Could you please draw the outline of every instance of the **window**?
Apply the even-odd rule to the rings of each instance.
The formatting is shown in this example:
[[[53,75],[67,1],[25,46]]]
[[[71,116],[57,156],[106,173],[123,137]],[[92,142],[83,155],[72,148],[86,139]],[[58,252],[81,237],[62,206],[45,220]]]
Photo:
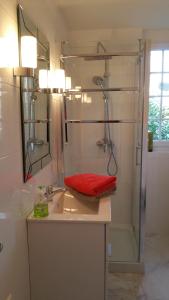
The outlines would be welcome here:
[[[150,58],[150,77],[149,100],[149,116],[148,129],[153,132],[154,136],[154,140],[169,140],[169,50],[152,50]]]

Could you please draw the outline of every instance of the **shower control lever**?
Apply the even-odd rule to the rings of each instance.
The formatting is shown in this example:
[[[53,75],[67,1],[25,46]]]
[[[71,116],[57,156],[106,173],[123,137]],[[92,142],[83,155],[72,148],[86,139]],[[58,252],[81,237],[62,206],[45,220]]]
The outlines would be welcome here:
[[[112,141],[104,138],[102,140],[98,140],[96,143],[97,146],[104,149],[102,150],[105,152],[106,152],[109,146],[110,148],[112,145]]]
[[[103,148],[104,153],[107,149],[107,144],[103,138],[102,140],[98,140],[96,143],[96,144],[98,147]]]
[[[98,140],[96,143],[97,146],[101,147],[105,144],[104,141],[105,140]]]

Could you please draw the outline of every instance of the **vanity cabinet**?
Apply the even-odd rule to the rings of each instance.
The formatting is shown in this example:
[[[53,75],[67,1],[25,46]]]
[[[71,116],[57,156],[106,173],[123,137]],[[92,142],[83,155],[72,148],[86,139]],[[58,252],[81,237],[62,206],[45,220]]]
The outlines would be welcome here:
[[[73,222],[69,221],[65,222],[59,221],[58,222],[52,221],[47,222],[42,220],[32,221],[28,219],[28,237],[29,251],[30,273],[31,295],[31,300],[105,300],[105,283],[106,263],[105,246],[106,224],[102,223],[86,222],[79,221]]]

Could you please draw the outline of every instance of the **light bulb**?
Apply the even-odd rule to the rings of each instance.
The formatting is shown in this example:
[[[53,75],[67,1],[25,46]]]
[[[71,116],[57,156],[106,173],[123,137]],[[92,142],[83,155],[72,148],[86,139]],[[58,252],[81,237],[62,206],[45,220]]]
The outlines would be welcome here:
[[[37,68],[37,39],[35,37],[31,36],[22,36],[21,39],[21,65],[22,67],[31,68]]]

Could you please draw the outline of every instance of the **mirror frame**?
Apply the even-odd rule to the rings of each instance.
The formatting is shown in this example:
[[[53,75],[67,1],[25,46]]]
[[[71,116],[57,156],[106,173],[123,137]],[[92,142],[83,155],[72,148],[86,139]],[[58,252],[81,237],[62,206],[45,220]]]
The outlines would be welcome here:
[[[32,86],[36,89],[38,84],[38,74],[39,66],[36,67],[38,68],[34,70],[34,77],[20,77],[20,91],[21,113],[21,119],[22,141],[22,148],[23,170],[23,179],[25,183],[28,180],[48,164],[52,159],[51,155],[50,134],[50,94],[40,94],[35,92],[31,92],[31,96],[30,96],[30,92],[23,92],[23,88],[25,87],[25,82],[28,87],[30,81]],[[24,107],[26,96],[28,101],[29,97],[34,97],[40,98],[40,95],[45,97],[46,105],[46,127],[45,132],[46,140],[44,144],[48,147],[48,151],[33,161],[30,160],[31,154],[35,148],[35,146],[38,151],[37,147],[41,147],[39,139],[39,144],[34,143],[28,146],[28,139],[26,139],[25,130],[26,123],[25,120],[25,107]],[[20,5],[18,3],[17,10],[18,32],[19,58],[19,62],[21,63],[21,53],[20,49],[21,41],[21,37],[24,31],[28,32],[28,35],[31,35],[37,38],[37,47],[39,52],[40,47],[46,49],[46,56],[44,56],[44,62],[46,62],[46,69],[50,69],[50,52],[49,43],[46,38],[36,25],[33,23],[25,13]],[[36,125],[42,122],[33,122],[28,125],[34,127],[34,131],[36,131]],[[38,65],[42,62],[43,64],[43,59],[37,54]],[[29,29],[29,24],[31,24],[31,27],[36,30],[32,33],[32,29]],[[35,106],[36,102],[33,98],[32,102],[35,101],[34,108],[34,114],[35,112]],[[29,165],[27,162],[27,157],[29,157]],[[43,120],[36,120],[39,121],[45,121]],[[43,99],[38,100],[42,101]],[[30,126],[29,129],[30,132]]]

